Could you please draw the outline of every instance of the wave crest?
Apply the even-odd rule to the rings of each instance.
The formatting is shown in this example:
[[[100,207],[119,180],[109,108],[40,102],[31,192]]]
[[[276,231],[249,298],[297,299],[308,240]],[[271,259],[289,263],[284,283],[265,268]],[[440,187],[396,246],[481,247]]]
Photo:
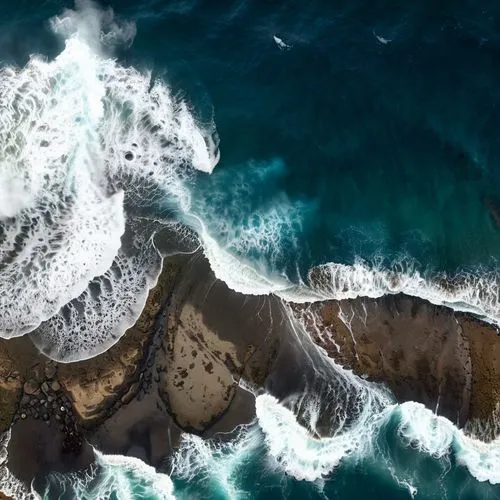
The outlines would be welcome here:
[[[149,207],[166,198],[172,206],[189,202],[189,192],[185,185],[195,169],[210,173],[218,159],[217,144],[212,138],[214,130],[203,131],[199,128],[186,103],[174,99],[166,85],[134,69],[121,66],[109,55],[114,46],[130,44],[136,31],[134,24],[116,21],[111,10],[100,10],[90,2],[78,2],[76,10],[68,10],[51,21],[52,30],[65,38],[65,49],[51,62],[34,55],[24,68],[6,67],[0,70],[0,105],[3,110],[0,119],[0,284],[0,337],[12,337],[31,332],[43,324],[34,337],[38,346],[55,359],[67,361],[95,355],[113,344],[138,317],[148,291],[155,283],[161,262],[148,237],[137,240],[137,232],[124,231],[132,210]],[[105,308],[119,315],[114,321],[97,321],[95,316]],[[135,298],[116,305],[131,292]],[[129,239],[134,239],[135,251],[130,252]]]

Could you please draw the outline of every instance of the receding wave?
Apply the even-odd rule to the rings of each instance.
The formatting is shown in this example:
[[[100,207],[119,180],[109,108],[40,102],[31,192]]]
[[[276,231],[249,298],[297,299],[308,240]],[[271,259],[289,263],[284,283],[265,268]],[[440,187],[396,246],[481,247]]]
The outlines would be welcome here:
[[[152,239],[142,238],[134,245],[131,236],[127,244],[122,245],[110,268],[104,275],[92,279],[87,288],[81,295],[62,307],[60,311],[42,324],[36,331],[30,334],[31,339],[38,349],[52,359],[62,362],[69,362],[89,358],[104,352],[117,342],[125,331],[134,324],[145,305],[149,289],[155,285],[161,269],[162,259]]]

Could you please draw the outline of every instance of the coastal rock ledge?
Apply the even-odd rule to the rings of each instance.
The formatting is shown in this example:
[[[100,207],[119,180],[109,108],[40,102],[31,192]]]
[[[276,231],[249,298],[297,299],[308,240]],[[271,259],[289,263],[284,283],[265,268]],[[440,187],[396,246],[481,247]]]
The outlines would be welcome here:
[[[240,380],[256,388],[268,387],[271,374],[279,363],[289,365],[295,363],[286,351],[294,352],[286,309],[279,298],[247,296],[233,292],[213,275],[205,259],[197,255],[169,257],[139,319],[111,349],[95,358],[70,364],[55,363],[36,351],[28,337],[0,341],[0,434],[11,428],[11,438],[8,450],[8,466],[12,473],[26,484],[48,472],[84,469],[94,460],[93,446],[105,453],[137,456],[162,471],[183,430],[206,436],[233,430],[236,425],[251,421],[255,415],[253,396],[240,386]],[[370,380],[387,384],[399,402],[409,400],[418,401],[485,440],[495,437],[500,395],[500,342],[495,328],[471,316],[404,295],[396,295],[373,299],[365,298],[290,306],[301,319],[312,341],[323,349],[337,363]],[[292,371],[299,379],[305,368],[298,361]]]
[[[448,308],[433,305],[426,301],[400,294],[385,296],[378,299],[359,298],[353,300],[333,301],[294,307],[295,313],[302,317],[313,341],[320,346],[338,363],[371,380],[384,383],[390,388],[399,402],[411,400],[419,402],[484,440],[494,439],[496,431],[496,417],[500,403],[500,341],[496,328],[468,314],[457,313]]]

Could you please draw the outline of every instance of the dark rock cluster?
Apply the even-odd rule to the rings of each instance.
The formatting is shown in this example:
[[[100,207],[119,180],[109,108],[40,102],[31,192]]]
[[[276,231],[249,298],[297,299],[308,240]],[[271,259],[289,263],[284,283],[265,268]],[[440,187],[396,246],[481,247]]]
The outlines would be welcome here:
[[[63,452],[79,453],[83,442],[83,437],[76,420],[71,401],[64,392],[56,377],[57,367],[49,362],[45,367],[42,377],[29,379],[24,383],[23,392],[17,412],[13,420],[14,424],[20,420],[32,419],[44,421],[49,426],[55,426],[64,436],[62,447]]]

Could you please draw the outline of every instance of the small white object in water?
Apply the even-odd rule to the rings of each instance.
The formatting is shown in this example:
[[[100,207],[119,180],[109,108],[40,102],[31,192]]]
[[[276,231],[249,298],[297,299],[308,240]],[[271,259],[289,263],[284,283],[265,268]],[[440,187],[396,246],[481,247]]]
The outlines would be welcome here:
[[[276,43],[281,50],[289,50],[291,47],[292,46],[286,43],[279,37],[275,35],[274,34],[273,38]]]
[[[379,42],[385,45],[391,42],[393,41],[389,39],[387,39],[379,35],[374,32],[373,33],[373,34],[377,39]]]

